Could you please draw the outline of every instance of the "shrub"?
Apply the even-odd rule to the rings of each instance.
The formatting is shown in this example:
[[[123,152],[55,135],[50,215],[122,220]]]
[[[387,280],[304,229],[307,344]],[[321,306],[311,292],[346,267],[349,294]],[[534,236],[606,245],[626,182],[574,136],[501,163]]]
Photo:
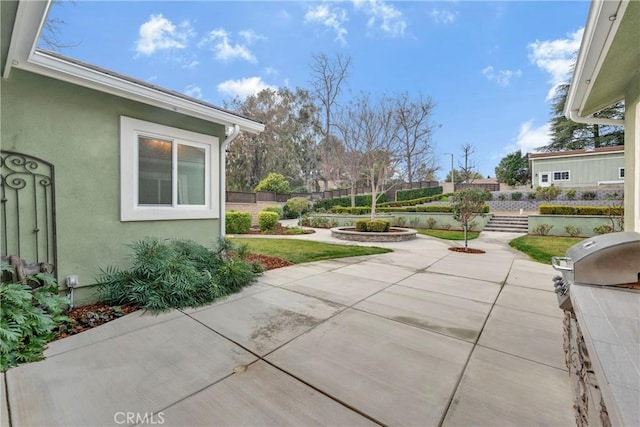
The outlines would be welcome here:
[[[442,194],[444,187],[438,186],[436,187],[428,187],[416,189],[400,190],[396,192],[396,201],[411,200],[424,197],[428,197]]]
[[[543,187],[537,186],[535,193],[536,198],[539,200],[549,201],[554,200],[561,194],[562,190],[558,187],[553,186]]]
[[[278,206],[268,206],[264,208],[263,207],[262,211],[270,212],[274,212],[278,214],[280,219],[284,218],[284,211],[282,207]]]
[[[624,208],[619,206],[576,206],[554,205],[539,205],[539,213],[549,215],[582,215],[605,216],[624,216]]]
[[[572,237],[576,237],[580,235],[580,228],[571,225],[567,225],[563,228],[565,228],[565,232],[570,236]]]
[[[498,197],[497,197],[499,201],[505,201],[507,197],[504,193],[502,193],[498,194]]]
[[[356,220],[355,225],[356,231],[363,232],[385,232],[389,230],[390,226],[390,222],[387,220],[373,219],[375,220],[365,219],[360,220]]]
[[[418,217],[414,217],[410,219],[409,223],[411,227],[416,228],[419,226],[420,222],[420,218]]]
[[[263,211],[258,214],[258,219],[259,229],[264,232],[274,231],[279,219],[278,213],[272,212],[267,212]]]
[[[436,225],[437,222],[435,218],[428,218],[426,221],[426,228],[429,229],[434,229]]]
[[[326,210],[331,210],[334,206],[351,207],[351,197],[340,197],[338,198],[334,198],[319,200],[314,203],[313,210],[318,211],[323,209]],[[355,206],[371,206],[372,199],[372,195],[355,195]],[[386,193],[378,194],[377,205],[380,206],[384,205],[387,199]]]
[[[437,201],[449,202],[449,197],[453,195],[453,193],[447,193],[445,194],[432,196],[400,201],[392,202],[379,203],[378,206],[381,207],[391,207],[412,206]]]
[[[254,190],[255,192],[264,191],[268,191],[275,192],[279,194],[287,194],[291,193],[290,185],[286,178],[282,174],[274,173],[273,172],[268,174],[268,176],[261,180]]]
[[[209,303],[218,298],[238,291],[255,280],[257,273],[262,270],[260,264],[245,262],[246,246],[233,246],[227,241],[221,241],[217,248],[209,249],[195,242],[187,240],[162,240],[155,238],[147,238],[130,244],[132,267],[128,270],[121,270],[117,267],[107,267],[97,280],[99,293],[104,302],[114,305],[134,305],[153,312],[201,306]]]
[[[44,350],[48,342],[55,338],[55,328],[65,322],[69,321],[68,317],[61,315],[68,300],[58,295],[58,287],[52,275],[42,273],[27,277],[30,282],[37,281],[44,285],[34,290],[29,286],[18,282],[10,281],[0,283],[0,338],[0,369],[3,373],[10,368],[21,364],[40,360],[44,358]],[[12,267],[2,264],[2,277],[12,271]]]
[[[570,200],[574,200],[576,196],[576,190],[570,189],[572,190],[568,190],[565,195],[566,199]]]
[[[394,224],[392,225],[399,227],[404,227],[406,224],[407,219],[403,216],[399,216],[394,219]]]
[[[511,199],[515,201],[518,201],[522,199],[522,193],[520,192],[515,192],[511,193]]]
[[[452,228],[451,224],[447,223],[446,223],[441,226],[441,229],[446,230],[450,230]]]
[[[595,200],[597,196],[597,193],[593,191],[584,191],[582,194],[582,199],[585,200]]]
[[[297,214],[298,217],[302,216],[302,214],[308,210],[310,205],[309,201],[304,197],[294,197],[287,200],[286,204],[288,211]]]
[[[536,198],[536,194],[534,192],[531,192],[527,193],[527,198],[530,200],[535,200]]]
[[[357,220],[355,223],[355,227],[356,231],[361,232],[365,232],[367,231],[367,227],[369,220],[365,219],[360,219],[362,220]]]
[[[235,234],[243,234],[248,233],[251,227],[252,219],[251,213],[245,212],[234,211],[230,211],[225,213],[225,225],[226,233]]]
[[[549,224],[540,224],[536,226],[532,230],[534,235],[546,236],[553,227],[553,225]]]
[[[613,227],[605,224],[605,225],[598,226],[593,228],[594,233],[598,234],[598,235],[610,233],[614,231]]]

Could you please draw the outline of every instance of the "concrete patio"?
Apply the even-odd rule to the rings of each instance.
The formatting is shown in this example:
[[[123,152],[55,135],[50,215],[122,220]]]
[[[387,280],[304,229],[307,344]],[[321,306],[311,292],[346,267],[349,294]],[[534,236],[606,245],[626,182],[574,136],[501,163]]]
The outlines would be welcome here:
[[[488,251],[481,255],[460,254],[446,250],[450,243],[424,237],[408,242],[380,244],[395,249],[393,253],[304,264],[266,272],[256,284],[220,302],[195,310],[175,311],[157,316],[135,313],[92,330],[50,344],[46,360],[12,369],[1,378],[6,383],[7,399],[2,398],[2,425],[24,426],[59,425],[72,426],[154,424],[183,426],[196,425],[325,425],[482,426],[573,425],[572,401],[562,348],[562,318],[552,288],[553,269],[528,260],[508,247],[507,242],[515,235],[487,232],[469,245]],[[334,241],[323,232],[298,238]]]

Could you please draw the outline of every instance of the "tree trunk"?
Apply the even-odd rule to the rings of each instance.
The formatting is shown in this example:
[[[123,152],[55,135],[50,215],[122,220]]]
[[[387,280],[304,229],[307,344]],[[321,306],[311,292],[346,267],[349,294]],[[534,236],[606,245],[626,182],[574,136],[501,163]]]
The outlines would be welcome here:
[[[601,141],[599,129],[599,125],[598,124],[594,124],[593,126],[594,144],[594,148],[599,148],[601,145]]]

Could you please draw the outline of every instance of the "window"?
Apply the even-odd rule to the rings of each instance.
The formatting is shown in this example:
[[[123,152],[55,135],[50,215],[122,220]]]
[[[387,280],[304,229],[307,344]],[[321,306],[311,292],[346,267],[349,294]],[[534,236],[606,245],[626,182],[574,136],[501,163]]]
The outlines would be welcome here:
[[[554,171],[553,174],[553,180],[556,181],[569,181],[570,179],[570,172],[568,171]]]
[[[213,170],[218,161],[218,139],[214,137],[121,116],[121,221],[218,218],[219,195],[218,180],[214,178]]]
[[[624,171],[625,173],[625,168],[623,167],[619,167],[618,169],[618,173],[619,179],[624,179],[625,176]]]

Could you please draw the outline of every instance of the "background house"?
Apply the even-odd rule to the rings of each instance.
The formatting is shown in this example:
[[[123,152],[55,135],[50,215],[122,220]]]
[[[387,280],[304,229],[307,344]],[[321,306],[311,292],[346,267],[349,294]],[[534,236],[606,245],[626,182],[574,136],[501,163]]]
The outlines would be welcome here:
[[[528,154],[531,173],[532,185],[544,187],[552,185],[562,187],[579,187],[618,184],[624,184],[624,146],[615,146],[613,147],[603,147],[590,150],[576,150],[559,152],[539,153],[532,153]]]
[[[1,114],[0,124],[2,151],[2,255],[17,255],[30,262],[52,263],[61,285],[69,277],[78,277],[77,304],[93,298],[90,288],[101,268],[111,265],[126,265],[127,244],[147,236],[191,239],[211,247],[224,233],[225,146],[242,131],[259,132],[264,128],[262,124],[191,98],[50,52],[37,49],[36,45],[50,2],[1,1]]]

